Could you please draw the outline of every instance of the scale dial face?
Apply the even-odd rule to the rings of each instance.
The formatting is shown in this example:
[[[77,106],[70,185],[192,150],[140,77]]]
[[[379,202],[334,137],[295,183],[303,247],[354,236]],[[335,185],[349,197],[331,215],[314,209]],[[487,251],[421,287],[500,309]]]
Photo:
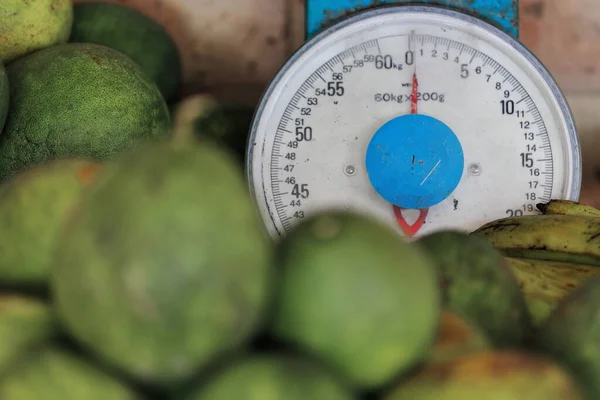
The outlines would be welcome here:
[[[362,12],[323,32],[309,41],[284,65],[267,90],[257,109],[248,146],[247,168],[250,187],[268,232],[276,239],[285,235],[298,223],[316,213],[343,210],[365,214],[379,220],[409,237],[416,237],[444,229],[471,231],[494,219],[537,213],[536,204],[553,199],[578,199],[581,180],[580,151],[571,113],[557,85],[543,66],[523,45],[498,29],[476,18],[440,7],[424,6],[392,6]]]

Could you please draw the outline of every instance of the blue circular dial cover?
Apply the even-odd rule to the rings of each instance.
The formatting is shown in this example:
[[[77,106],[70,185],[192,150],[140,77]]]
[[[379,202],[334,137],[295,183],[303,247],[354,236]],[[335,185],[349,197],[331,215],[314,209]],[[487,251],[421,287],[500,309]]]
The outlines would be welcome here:
[[[460,182],[464,169],[464,157],[461,144],[455,134],[447,125],[435,118],[421,114],[409,114],[392,119],[379,128],[373,136],[368,146],[366,154],[366,168],[370,182],[379,195],[390,203],[405,209],[422,209],[431,207],[443,201],[453,192]]]

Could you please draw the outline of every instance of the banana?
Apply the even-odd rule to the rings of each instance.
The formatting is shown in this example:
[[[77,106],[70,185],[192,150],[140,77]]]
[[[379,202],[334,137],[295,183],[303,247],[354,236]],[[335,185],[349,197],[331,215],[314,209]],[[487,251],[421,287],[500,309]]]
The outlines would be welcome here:
[[[596,267],[569,263],[506,257],[505,260],[512,270],[519,283],[533,321],[534,326],[539,326],[565,297],[588,280],[600,275],[600,268]]]
[[[596,209],[596,208],[573,201],[565,200],[551,200],[550,202],[537,204],[536,207],[545,215],[570,215],[577,216],[600,217],[600,210]]]
[[[531,259],[568,262],[569,263],[600,266],[600,218],[566,215],[529,215],[525,216],[505,218],[493,221],[484,225],[471,234],[484,237],[498,250],[506,256]]]

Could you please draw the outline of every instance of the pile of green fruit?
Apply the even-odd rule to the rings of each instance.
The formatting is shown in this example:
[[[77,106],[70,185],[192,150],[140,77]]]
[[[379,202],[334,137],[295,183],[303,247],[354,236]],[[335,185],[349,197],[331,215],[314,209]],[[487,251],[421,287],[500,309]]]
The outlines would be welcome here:
[[[600,277],[595,277],[600,258],[596,242],[600,228],[600,211],[573,202],[555,201],[543,205],[544,214],[493,221],[471,234],[454,231],[437,232],[408,243],[395,231],[358,213],[329,211],[305,219],[285,237],[273,242],[265,233],[234,153],[213,142],[160,139],[137,146],[106,164],[76,159],[51,161],[31,168],[0,184],[0,220],[6,233],[0,246],[0,399],[174,399],[248,400],[361,399],[479,399],[485,395],[494,400],[589,400],[600,395],[600,332],[595,321],[600,312]]]
[[[73,5],[72,0],[4,0],[0,8],[0,182],[33,166],[57,159],[79,158],[99,162],[110,162],[124,152],[146,142],[168,137],[206,139],[235,150],[238,160],[244,157],[247,127],[254,112],[251,107],[218,101],[209,94],[202,94],[202,106],[194,109],[194,119],[185,125],[181,123],[178,111],[190,102],[181,95],[182,62],[179,50],[173,38],[156,21],[128,6],[102,2],[87,2]]]
[[[558,200],[539,205],[540,214],[493,221],[472,233],[442,230],[408,243],[395,231],[357,212],[328,211],[305,218],[286,236],[274,242],[266,233],[244,180],[243,157],[252,110],[239,105],[222,103],[208,94],[179,98],[180,58],[174,42],[159,25],[131,8],[112,4],[87,3],[74,6],[69,0],[8,1],[0,7],[0,75],[0,224],[4,233],[0,242],[0,400],[97,400],[152,399],[179,400],[329,400],[366,399],[397,400],[598,400],[600,389],[600,211],[578,203]]]

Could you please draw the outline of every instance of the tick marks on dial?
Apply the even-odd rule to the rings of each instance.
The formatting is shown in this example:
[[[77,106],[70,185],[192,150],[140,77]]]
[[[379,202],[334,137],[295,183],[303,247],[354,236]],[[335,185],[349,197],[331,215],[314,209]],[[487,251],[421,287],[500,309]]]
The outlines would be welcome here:
[[[335,173],[323,170],[323,164],[312,165],[310,160],[319,158],[318,146],[325,143],[331,146],[341,143],[340,149],[359,152],[369,136],[357,129],[355,137],[345,136],[352,127],[353,118],[357,118],[358,124],[367,123],[362,116],[350,115],[345,121],[339,112],[349,113],[360,106],[363,114],[385,118],[389,115],[417,110],[408,106],[415,101],[429,108],[434,101],[442,103],[445,80],[439,80],[440,87],[426,87],[430,83],[426,72],[418,76],[423,79],[422,86],[413,71],[402,73],[393,68],[394,64],[408,59],[413,67],[422,58],[424,66],[429,62],[441,63],[452,71],[448,76],[456,79],[460,76],[475,85],[490,83],[490,92],[481,92],[481,98],[497,91],[500,96],[510,94],[510,99],[517,105],[523,104],[528,111],[514,110],[521,113],[511,117],[518,137],[525,137],[524,145],[536,145],[542,153],[533,155],[535,162],[542,162],[539,172],[535,169],[524,172],[539,175],[539,187],[547,187],[544,193],[552,191],[552,162],[544,160],[550,151],[550,140],[541,115],[533,101],[517,79],[500,64],[480,51],[455,41],[437,37],[415,36],[407,43],[412,54],[406,53],[406,47],[388,43],[388,39],[367,42],[368,46],[354,46],[315,70],[299,87],[298,92],[285,109],[274,140],[271,161],[272,195],[276,200],[275,208],[286,231],[292,222],[304,217],[304,203],[296,202],[297,194],[290,195],[291,181],[298,182],[317,192],[321,189],[330,196],[338,195],[331,190],[331,182],[342,177],[350,190],[361,190],[361,180],[365,173],[355,159],[350,157],[336,167]],[[422,187],[427,186],[437,170],[443,170],[446,165],[425,163],[420,155],[407,153],[413,174],[419,172]],[[468,164],[464,178],[475,180],[490,179],[494,172],[494,163],[487,167],[484,175],[481,163]],[[301,135],[302,141],[293,142],[298,130],[301,134],[306,127],[314,129],[315,137],[324,137],[330,142],[313,143]],[[327,84],[338,84],[346,89],[342,96],[327,94]],[[450,196],[445,210],[458,212],[461,206],[458,199]],[[362,102],[362,97],[373,95],[368,90],[378,91],[374,102]],[[419,226],[407,226],[403,218],[401,225],[411,232],[418,231]],[[441,215],[430,221],[421,221],[435,225],[445,218]],[[358,193],[340,190],[339,198]],[[328,149],[318,162],[329,162]],[[337,107],[340,98],[346,99],[343,110]],[[484,195],[491,190],[483,183],[480,190]],[[394,89],[389,89],[388,74],[393,83]],[[393,63],[386,61],[385,56],[394,57]],[[528,176],[527,184],[538,183]],[[470,207],[465,207],[460,214],[470,212]],[[468,71],[461,75],[463,63]],[[384,103],[402,103],[400,107]],[[427,90],[419,94],[419,86]],[[278,217],[268,209],[273,219]],[[398,211],[395,207],[394,212],[398,220]],[[530,132],[536,136],[529,140]],[[330,118],[320,119],[329,113]],[[298,163],[308,165],[303,169]],[[444,47],[448,54],[443,53]]]

